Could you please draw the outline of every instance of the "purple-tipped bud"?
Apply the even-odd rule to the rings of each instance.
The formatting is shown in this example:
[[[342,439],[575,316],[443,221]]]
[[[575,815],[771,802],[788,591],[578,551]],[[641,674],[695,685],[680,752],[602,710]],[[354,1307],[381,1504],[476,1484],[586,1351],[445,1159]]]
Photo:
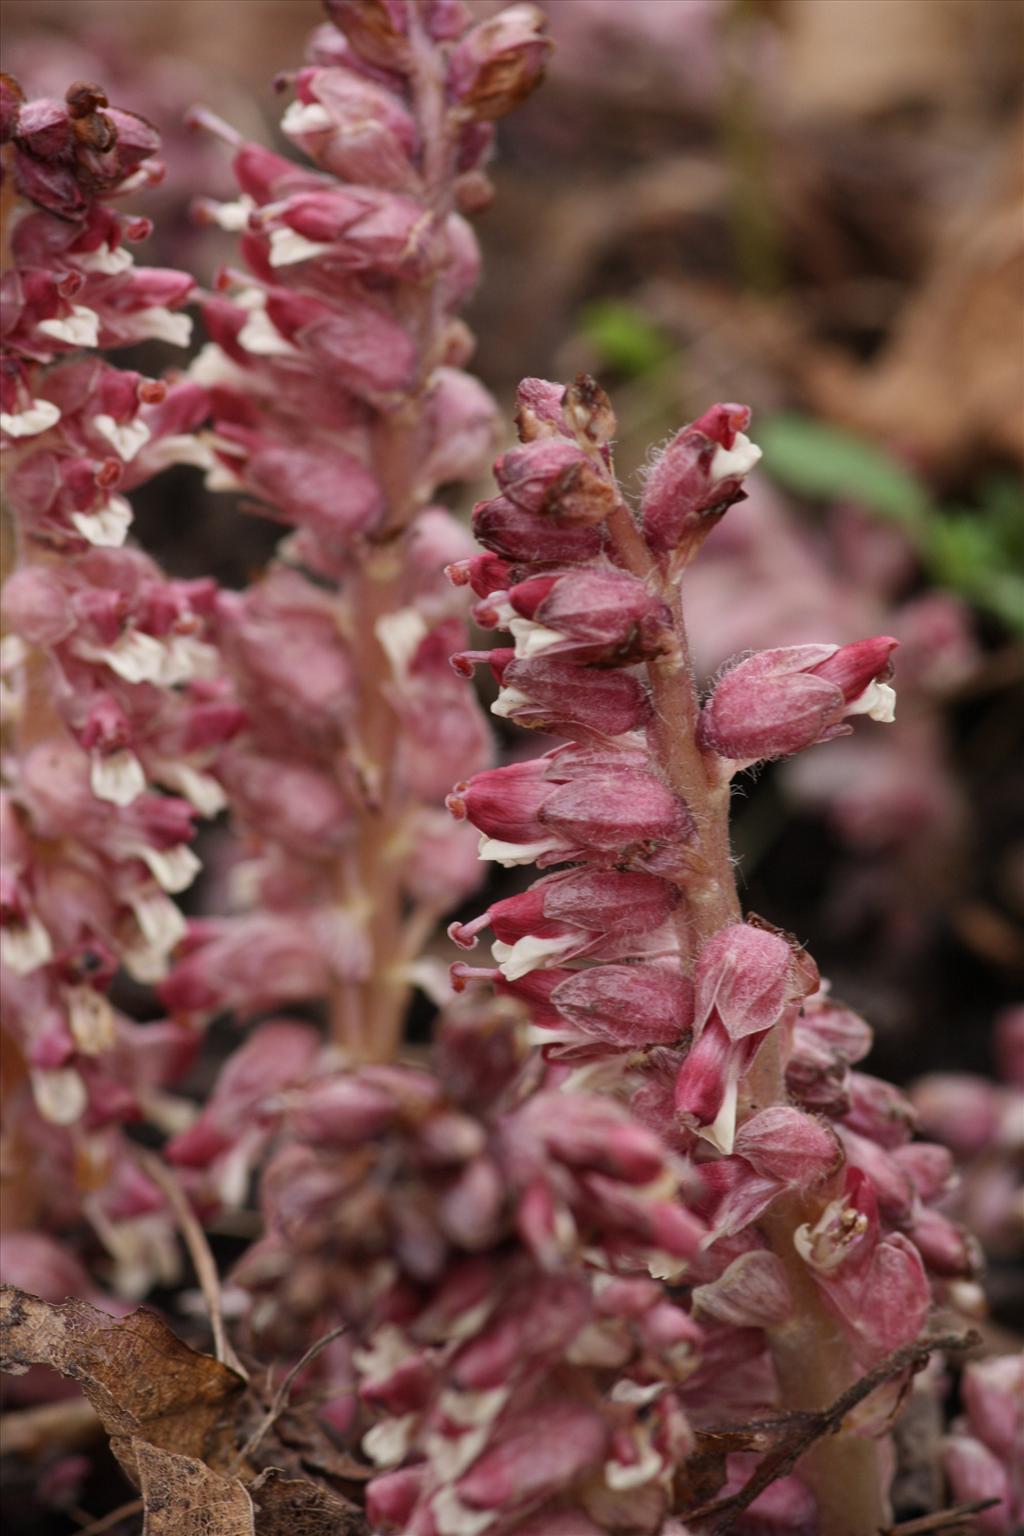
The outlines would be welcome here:
[[[740,764],[786,756],[849,730],[842,722],[849,715],[864,714],[881,721],[893,720],[895,693],[885,680],[891,676],[891,653],[899,642],[884,636],[846,646],[806,645],[762,652],[738,663],[723,675],[701,713],[697,736],[703,748]]]
[[[742,497],[742,480],[760,459],[760,452],[743,434],[751,418],[748,407],[736,405],[715,405],[695,422],[682,429],[655,463],[648,476],[641,507],[645,537],[652,550],[660,555],[677,550],[689,556],[696,552],[704,538],[728,508]]]
[[[452,52],[449,62],[448,86],[450,96],[475,120],[492,120],[505,115],[519,105],[541,81],[551,44],[544,34],[546,23],[543,13],[531,3],[512,4],[467,32]]]

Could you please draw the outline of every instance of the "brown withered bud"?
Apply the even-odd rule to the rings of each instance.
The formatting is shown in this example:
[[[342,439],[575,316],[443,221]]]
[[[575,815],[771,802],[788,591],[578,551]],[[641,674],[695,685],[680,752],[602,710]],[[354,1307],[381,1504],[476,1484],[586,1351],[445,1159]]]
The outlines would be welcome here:
[[[345,35],[356,52],[371,63],[387,68],[404,70],[411,58],[407,36],[408,19],[407,0],[323,0],[329,18]]]
[[[544,34],[547,19],[535,5],[524,3],[512,5],[468,31],[452,53],[449,66],[449,89],[452,96],[475,120],[492,120],[507,114],[524,101],[542,79],[551,42]]]
[[[66,90],[65,97],[69,116],[75,120],[86,118],[109,104],[106,94],[100,86],[86,81],[76,81]]]
[[[590,374],[580,373],[565,392],[562,407],[566,421],[576,435],[597,446],[604,446],[613,439],[617,428],[617,421],[607,393]]]

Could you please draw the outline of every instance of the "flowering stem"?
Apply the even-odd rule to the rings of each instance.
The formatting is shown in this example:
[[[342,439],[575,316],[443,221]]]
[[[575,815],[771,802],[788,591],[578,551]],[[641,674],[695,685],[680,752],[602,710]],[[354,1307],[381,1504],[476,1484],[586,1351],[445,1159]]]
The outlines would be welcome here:
[[[355,764],[360,788],[355,846],[339,860],[337,886],[340,902],[354,903],[367,912],[370,959],[364,982],[338,981],[330,1002],[331,1034],[355,1060],[388,1061],[398,1054],[410,988],[401,946],[402,806],[395,802],[393,770],[401,726],[386,685],[391,665],[377,634],[379,621],[400,607],[402,566],[397,539],[424,504],[417,485],[422,406],[426,387],[439,358],[442,318],[438,296],[439,265],[435,261],[419,282],[404,285],[399,297],[400,318],[417,345],[416,377],[408,393],[382,414],[373,434],[373,468],[384,495],[386,512],[357,576],[351,642],[361,689]],[[424,200],[437,237],[451,208],[451,140],[437,55],[414,5],[409,16],[413,61],[411,95],[424,147]]]
[[[687,880],[688,901],[681,905],[683,952],[694,953],[723,926],[743,920],[729,843],[729,781],[722,782],[698,745],[696,731],[699,702],[687,637],[679,578],[652,560],[627,509],[621,506],[608,522],[617,553],[626,567],[656,587],[672,613],[672,644],[646,666],[654,707],[653,748],[669,786],[687,803],[701,836],[701,856]],[[816,1221],[836,1190],[830,1187],[811,1197],[782,1197],[761,1221],[761,1231],[785,1269],[794,1304],[792,1320],[767,1332],[784,1409],[815,1412],[825,1410],[852,1382],[854,1375],[847,1347],[794,1246],[794,1233],[801,1224]],[[822,1536],[873,1536],[887,1520],[877,1448],[871,1440],[841,1431],[817,1441],[801,1463],[801,1471],[818,1500]],[[743,1083],[745,1114],[789,1102],[785,1084],[780,1023],[768,1033]]]

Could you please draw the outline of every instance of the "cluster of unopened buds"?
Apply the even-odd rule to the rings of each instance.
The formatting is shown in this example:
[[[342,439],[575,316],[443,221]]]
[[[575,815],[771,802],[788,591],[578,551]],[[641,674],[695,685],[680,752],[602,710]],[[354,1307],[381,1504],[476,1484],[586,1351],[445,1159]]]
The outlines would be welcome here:
[[[539,11],[521,3],[480,19],[459,0],[330,0],[282,127],[311,165],[251,145],[205,111],[195,121],[231,143],[239,198],[198,212],[239,238],[239,258],[200,299],[208,340],[188,374],[150,381],[90,353],[144,339],[185,342],[189,278],[135,268],[124,246],[147,231],[110,204],[152,174],[153,131],[82,85],[63,104],[4,95],[5,161],[14,185],[2,421],[18,561],[6,585],[5,1025],[16,1048],[7,1130],[20,1225],[69,1230],[85,1217],[114,1259],[114,1288],[135,1295],[168,1269],[173,1232],[164,1197],[176,1188],[205,1220],[259,1189],[263,1233],[235,1266],[224,1292],[244,1350],[278,1365],[346,1326],[310,1368],[330,1430],[367,1458],[367,1529],[414,1536],[680,1536],[702,1506],[733,1499],[738,1531],[873,1536],[890,1522],[891,1428],[933,1308],[978,1313],[977,1247],[945,1209],[955,1168],[947,1147],[917,1140],[911,1099],[859,1068],[872,1043],[868,1024],[835,1000],[797,940],[739,907],[727,820],[735,775],[894,715],[891,637],[782,647],[736,658],[699,697],[684,615],[685,572],[759,460],[744,406],[716,404],[656,455],[635,508],[614,475],[612,406],[595,381],[523,381],[516,415],[519,439],[494,465],[499,494],[475,507],[472,538],[436,495],[475,477],[497,441],[491,398],[466,370],[472,340],[459,314],[480,266],[468,214],[485,205],[492,124],[533,89],[549,49]],[[288,529],[268,570],[241,593],[168,577],[126,540],[130,491],[170,463],[190,463]],[[994,1488],[990,1529],[1008,1532],[1016,1505],[1000,1404],[1015,1390],[1009,1365],[972,1364],[945,1462],[954,1492]],[[427,941],[479,882],[482,861],[543,872],[448,931],[467,952],[489,931],[492,964],[454,963],[448,988]],[[193,822],[229,809],[234,839],[223,910],[186,920],[171,898],[194,880]],[[227,1012],[251,1027],[197,1110],[166,1091],[192,1059],[204,1022]],[[46,1296],[91,1283],[50,1241],[22,1230],[10,1249],[8,1277]],[[539,755],[494,768],[487,724],[467,680],[481,663],[498,685],[493,714],[556,740]],[[808,1424],[821,1428],[754,1499],[756,1427]],[[429,1063],[402,1062],[402,1024],[415,983],[444,1001]],[[118,974],[155,987],[167,1018],[136,1025],[108,996]],[[164,1133],[162,1174],[123,1130],[141,1117]],[[510,637],[493,651],[466,650],[468,600],[477,624]],[[834,1409],[871,1372],[862,1404]]]

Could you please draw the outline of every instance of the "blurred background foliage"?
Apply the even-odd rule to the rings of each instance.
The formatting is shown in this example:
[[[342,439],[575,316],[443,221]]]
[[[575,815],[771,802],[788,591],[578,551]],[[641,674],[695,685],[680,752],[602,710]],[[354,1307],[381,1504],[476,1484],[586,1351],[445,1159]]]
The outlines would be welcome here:
[[[766,773],[737,800],[736,837],[748,902],[808,940],[838,992],[871,1016],[879,1031],[878,1072],[906,1081],[925,1064],[990,1071],[990,1020],[1024,988],[1024,504],[1019,483],[1024,454],[1022,58],[1024,5],[1009,0],[547,0],[557,50],[546,87],[501,128],[495,202],[479,222],[486,276],[470,318],[479,337],[475,364],[506,414],[519,376],[595,372],[612,393],[619,413],[618,465],[633,491],[650,448],[717,398],[749,401],[766,455],[747,504],[729,514],[686,583],[698,655],[709,676],[730,653],[755,646],[893,632],[900,638],[898,725],[857,735]],[[231,190],[223,150],[182,128],[184,109],[201,99],[248,134],[279,145],[274,77],[301,62],[305,33],[321,18],[317,0],[6,0],[6,64],[32,92],[61,92],[72,78],[98,78],[118,103],[149,115],[165,137],[168,180],[150,199],[159,227],[152,259],[191,266],[207,283],[230,252],[217,233],[189,222],[190,200]],[[210,497],[187,469],[163,477],[141,510],[140,532],[171,570],[240,582],[261,568],[278,530],[238,515],[229,497]]]

